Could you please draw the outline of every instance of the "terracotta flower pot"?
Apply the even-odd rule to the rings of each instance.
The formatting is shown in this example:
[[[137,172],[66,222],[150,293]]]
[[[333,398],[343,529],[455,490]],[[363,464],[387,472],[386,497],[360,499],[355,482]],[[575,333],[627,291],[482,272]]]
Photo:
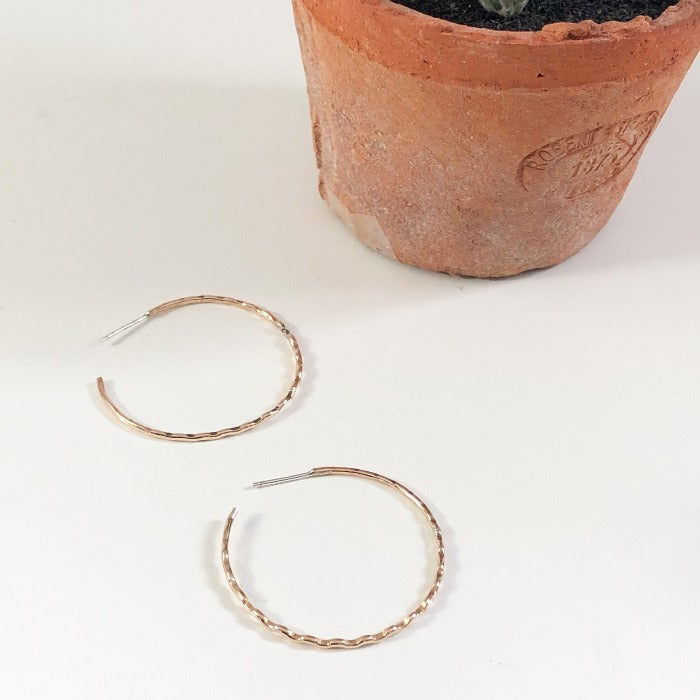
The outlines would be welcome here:
[[[321,194],[359,238],[375,249],[402,262],[432,270],[482,277],[504,276],[556,264],[582,249],[604,225],[620,200],[634,172],[642,150],[695,57],[700,44],[700,0],[682,0],[653,21],[641,16],[630,22],[552,24],[537,32],[503,32],[472,28],[429,17],[386,0],[293,0],[308,86]]]

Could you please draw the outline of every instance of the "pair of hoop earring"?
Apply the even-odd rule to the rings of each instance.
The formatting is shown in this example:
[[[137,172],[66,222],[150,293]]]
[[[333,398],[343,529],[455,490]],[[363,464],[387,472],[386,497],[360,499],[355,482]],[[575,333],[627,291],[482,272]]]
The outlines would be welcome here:
[[[301,474],[254,482],[253,487],[260,488],[308,478],[327,476],[347,476],[373,481],[396,490],[419,510],[428,522],[437,545],[437,566],[429,590],[415,608],[397,622],[375,633],[352,638],[324,638],[297,632],[274,620],[254,605],[237,580],[230,561],[229,548],[230,534],[237,510],[233,509],[226,520],[221,543],[221,558],[225,577],[233,593],[248,612],[269,630],[281,634],[295,642],[326,648],[340,648],[351,649],[377,643],[405,629],[426,610],[436,595],[443,579],[445,554],[442,532],[431,510],[414,492],[404,485],[384,475],[355,468],[326,466],[315,468]],[[190,442],[209,441],[240,434],[252,429],[281,411],[295,396],[303,376],[303,359],[298,341],[282,321],[266,309],[251,303],[224,296],[201,295],[181,298],[166,302],[151,309],[138,318],[105,335],[102,340],[108,340],[162,313],[189,305],[208,303],[228,305],[253,313],[275,326],[287,340],[294,358],[295,370],[292,382],[284,396],[274,406],[255,418],[237,425],[207,432],[191,433],[170,432],[151,427],[136,420],[120,409],[107,393],[103,378],[99,376],[96,381],[99,394],[107,406],[122,423],[144,434],[161,439]]]

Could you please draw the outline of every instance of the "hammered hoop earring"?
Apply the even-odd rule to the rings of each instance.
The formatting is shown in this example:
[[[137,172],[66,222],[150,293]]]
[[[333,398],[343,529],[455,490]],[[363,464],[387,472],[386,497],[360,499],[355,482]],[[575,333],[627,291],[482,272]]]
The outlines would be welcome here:
[[[405,629],[426,610],[436,595],[443,579],[445,558],[442,532],[434,516],[426,504],[412,491],[397,481],[377,473],[346,467],[319,467],[304,473],[254,483],[253,487],[259,488],[307,478],[326,476],[345,476],[356,477],[378,482],[396,490],[419,509],[427,520],[437,543],[437,567],[430,588],[419,604],[399,621],[374,634],[368,634],[349,639],[341,638],[321,638],[311,635],[296,632],[282,624],[272,620],[252,603],[237,581],[231,566],[229,554],[229,539],[232,525],[237,511],[233,509],[227,519],[223,533],[221,554],[223,567],[227,580],[232,591],[248,612],[269,630],[284,635],[295,642],[317,646],[323,648],[339,648],[352,649],[377,643]]]
[[[120,421],[134,429],[150,436],[163,439],[188,442],[209,441],[240,434],[254,428],[264,421],[280,412],[293,398],[302,379],[303,363],[300,348],[296,338],[281,320],[265,309],[254,304],[223,296],[201,295],[181,298],[166,302],[151,309],[138,318],[105,335],[102,340],[108,340],[162,313],[185,306],[206,303],[228,305],[253,313],[274,325],[284,336],[292,351],[295,364],[295,372],[291,385],[282,399],[272,407],[257,417],[238,425],[208,432],[188,433],[170,432],[150,427],[139,422],[124,413],[108,395],[102,377],[98,377],[96,381],[99,394],[109,408]]]

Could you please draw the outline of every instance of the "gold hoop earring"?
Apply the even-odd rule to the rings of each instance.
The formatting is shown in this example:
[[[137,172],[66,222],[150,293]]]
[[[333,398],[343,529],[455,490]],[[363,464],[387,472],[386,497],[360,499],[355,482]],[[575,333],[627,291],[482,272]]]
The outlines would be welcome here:
[[[181,298],[166,302],[151,309],[138,318],[105,335],[102,340],[106,341],[160,314],[184,306],[207,303],[233,306],[258,315],[272,324],[282,333],[290,345],[295,360],[295,372],[292,383],[283,398],[271,408],[255,418],[238,425],[208,432],[188,433],[171,432],[153,428],[139,422],[127,415],[115,404],[106,391],[103,378],[99,376],[96,381],[99,393],[104,402],[120,421],[138,431],[153,437],[176,441],[194,442],[214,440],[239,434],[254,428],[264,421],[280,412],[293,398],[302,379],[303,361],[298,341],[284,323],[270,312],[263,308],[251,303],[224,296],[202,295]]]
[[[229,540],[231,528],[237,511],[233,509],[227,519],[223,534],[221,552],[223,569],[231,589],[246,610],[263,625],[270,630],[284,635],[295,642],[313,645],[324,648],[342,648],[351,649],[377,643],[405,629],[428,608],[438,591],[444,575],[444,544],[441,530],[434,516],[426,504],[412,491],[397,481],[377,473],[346,467],[320,467],[301,474],[255,482],[252,487],[260,488],[307,478],[323,476],[346,476],[357,477],[375,481],[393,488],[420,509],[428,521],[437,542],[437,567],[433,582],[428,592],[418,605],[398,622],[374,634],[369,634],[350,639],[340,638],[320,638],[312,635],[298,633],[283,625],[272,620],[252,603],[235,578],[230,562],[229,553]]]

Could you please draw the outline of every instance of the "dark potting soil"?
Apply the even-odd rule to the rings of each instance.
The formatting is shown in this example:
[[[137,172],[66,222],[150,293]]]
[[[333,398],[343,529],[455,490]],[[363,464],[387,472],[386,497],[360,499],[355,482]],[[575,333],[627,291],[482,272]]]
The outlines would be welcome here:
[[[599,23],[607,21],[628,21],[640,15],[656,18],[669,6],[676,4],[677,0],[531,0],[520,15],[507,19],[484,9],[478,0],[393,0],[398,3],[422,13],[457,23],[486,29],[520,31],[537,31],[547,24],[558,22],[577,22],[589,19]]]

